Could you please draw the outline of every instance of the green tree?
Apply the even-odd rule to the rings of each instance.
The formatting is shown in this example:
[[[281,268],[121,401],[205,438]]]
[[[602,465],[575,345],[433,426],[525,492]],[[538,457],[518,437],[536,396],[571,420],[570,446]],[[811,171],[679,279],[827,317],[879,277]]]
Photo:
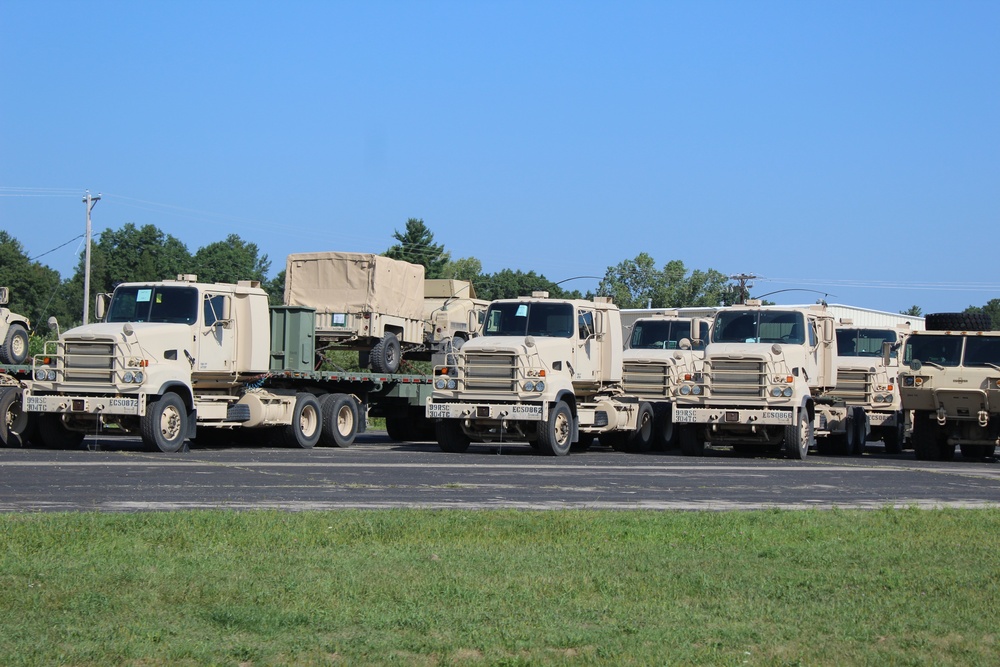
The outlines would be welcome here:
[[[284,303],[284,291],[286,274],[286,270],[282,269],[273,279],[263,282],[262,285],[269,296],[269,303],[272,305],[280,305]]]
[[[737,291],[725,275],[715,269],[688,271],[682,260],[671,260],[661,269],[657,269],[653,258],[647,253],[641,253],[634,259],[624,261],[608,269],[598,288],[598,293],[608,295],[622,308],[676,308],[694,306],[720,306],[735,303],[738,296]]]
[[[918,317],[922,316],[922,310],[918,305],[914,305],[907,309],[903,311],[899,311],[902,315],[914,317]]]
[[[50,316],[54,316],[63,321],[66,317],[65,302],[62,296],[63,287],[58,272],[36,261],[31,261],[25,252],[22,244],[6,231],[0,230],[0,286],[7,286],[10,291],[10,303],[6,306],[11,310],[28,318],[35,332],[45,333],[47,329],[47,321]]]
[[[425,266],[425,278],[444,278],[444,271],[450,260],[450,254],[444,250],[443,245],[433,243],[434,236],[422,219],[412,218],[407,220],[405,232],[394,231],[393,236],[399,243],[390,247],[383,256]]]
[[[472,257],[450,261],[446,264],[440,277],[444,278],[470,281],[475,283],[482,273],[482,265],[481,261]]]
[[[175,278],[179,273],[193,273],[192,258],[187,248],[180,240],[163,232],[153,225],[145,225],[139,228],[133,223],[128,223],[118,230],[106,229],[91,247],[91,269],[90,292],[92,301],[100,292],[111,292],[119,282],[152,281]],[[82,255],[74,276],[66,284],[67,310],[71,313],[79,313],[81,317],[74,322],[81,322],[84,285],[85,259]]]
[[[237,234],[230,234],[224,241],[212,243],[199,249],[192,258],[193,271],[201,282],[235,283],[241,280],[256,280],[264,284],[271,264],[266,254],[260,256],[257,244],[245,242]]]
[[[992,330],[1000,330],[1000,299],[991,299],[982,307],[970,306],[964,310],[965,313],[981,313],[986,314],[990,317]]]

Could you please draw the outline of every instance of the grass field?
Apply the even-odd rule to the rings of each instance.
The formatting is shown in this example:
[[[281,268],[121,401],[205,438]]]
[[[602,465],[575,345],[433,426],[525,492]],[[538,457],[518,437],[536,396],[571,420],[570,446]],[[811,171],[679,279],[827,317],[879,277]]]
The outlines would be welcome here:
[[[681,665],[994,665],[1000,662],[1000,510],[779,511],[711,513],[559,511],[550,512],[390,510],[316,513],[236,512],[0,515],[0,665],[269,665],[438,664],[541,665],[586,664]]]

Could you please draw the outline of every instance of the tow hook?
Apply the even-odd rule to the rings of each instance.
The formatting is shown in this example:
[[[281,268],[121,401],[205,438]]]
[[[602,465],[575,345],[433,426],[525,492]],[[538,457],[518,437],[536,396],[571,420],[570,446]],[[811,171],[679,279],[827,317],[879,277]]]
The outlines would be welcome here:
[[[987,427],[989,419],[989,413],[984,410],[978,412],[978,418],[979,426],[984,428]]]
[[[942,426],[946,424],[947,418],[947,414],[945,410],[942,405],[936,412],[937,423]]]

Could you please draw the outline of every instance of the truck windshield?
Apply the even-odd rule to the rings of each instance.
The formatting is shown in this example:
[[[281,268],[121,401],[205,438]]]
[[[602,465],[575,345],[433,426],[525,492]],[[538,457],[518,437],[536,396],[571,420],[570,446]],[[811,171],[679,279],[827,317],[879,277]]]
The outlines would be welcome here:
[[[180,286],[128,286],[116,288],[112,298],[106,322],[148,322],[192,324],[198,320],[198,292],[196,288]]]
[[[520,302],[492,303],[485,319],[484,336],[523,336],[528,335],[546,337],[559,337],[568,338],[574,336],[574,310],[572,305],[568,303]]]
[[[713,343],[770,343],[801,344],[805,342],[806,329],[803,314],[795,311],[765,310],[734,310],[717,312],[711,338]]]
[[[638,320],[634,323],[632,334],[629,340],[629,348],[634,349],[678,349],[680,340],[686,338],[692,341],[692,349],[704,349],[708,336],[708,324],[703,321],[700,328],[698,345],[692,340],[691,331],[691,322],[683,320]]]
[[[887,342],[894,344],[897,340],[897,333],[890,329],[838,329],[836,333],[838,353],[841,356],[872,357],[882,357],[882,343]],[[891,352],[891,358],[896,358],[896,351]]]
[[[915,335],[908,338],[904,350],[904,363],[908,364],[915,359],[925,363],[929,362],[940,366],[953,367],[960,365],[963,338],[959,336],[933,335]]]
[[[995,368],[1000,367],[1000,337],[991,336],[989,337],[967,337],[964,358],[964,365],[971,367],[991,367]]]

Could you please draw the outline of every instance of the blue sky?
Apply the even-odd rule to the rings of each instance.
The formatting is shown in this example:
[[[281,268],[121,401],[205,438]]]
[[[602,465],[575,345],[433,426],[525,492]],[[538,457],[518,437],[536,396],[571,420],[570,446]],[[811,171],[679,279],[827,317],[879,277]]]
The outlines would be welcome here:
[[[916,303],[926,312],[959,310],[1000,297],[997,257],[1000,200],[1000,2],[38,2],[0,1],[0,225],[21,241],[31,258],[73,241],[39,259],[68,277],[75,268],[85,221],[84,190],[103,193],[93,212],[94,233],[128,223],[153,224],[184,242],[191,251],[235,233],[259,246],[279,271],[289,253],[322,250],[384,252],[410,216],[422,218],[454,258],[477,257],[488,273],[506,268],[540,271],[552,280],[602,275],[608,267],[647,251],[661,265],[678,258],[690,269],[756,274],[754,293],[803,288],[770,296],[779,303],[811,302],[826,293],[828,301],[897,312]],[[599,282],[585,277],[565,284],[586,292]]]

